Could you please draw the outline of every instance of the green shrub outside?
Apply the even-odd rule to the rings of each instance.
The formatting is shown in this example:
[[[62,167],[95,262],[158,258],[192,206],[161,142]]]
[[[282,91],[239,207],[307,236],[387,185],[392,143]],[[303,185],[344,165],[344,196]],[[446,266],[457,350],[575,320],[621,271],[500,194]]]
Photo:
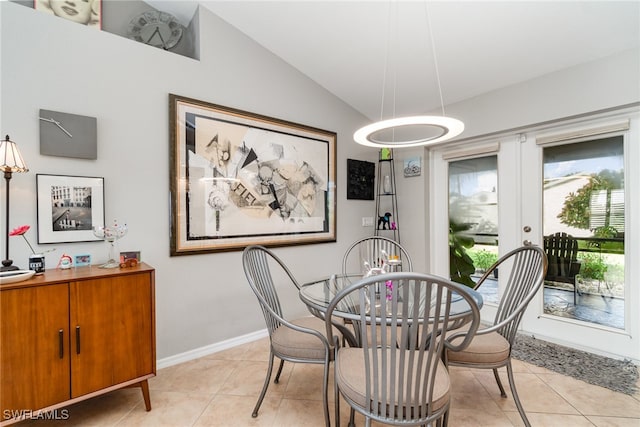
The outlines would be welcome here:
[[[601,281],[605,279],[605,274],[608,269],[608,265],[605,263],[600,255],[593,253],[579,253],[579,258],[582,262],[580,273],[584,278],[589,278]]]
[[[488,270],[498,259],[498,255],[492,252],[483,249],[475,251],[470,251],[469,254],[473,261],[475,268],[484,271]]]

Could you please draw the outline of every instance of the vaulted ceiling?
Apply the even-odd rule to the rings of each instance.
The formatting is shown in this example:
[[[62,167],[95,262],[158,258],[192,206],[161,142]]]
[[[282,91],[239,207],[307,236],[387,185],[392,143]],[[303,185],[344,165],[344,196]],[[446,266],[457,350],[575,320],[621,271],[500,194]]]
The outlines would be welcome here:
[[[147,1],[155,7],[175,14],[188,23],[198,5],[207,8],[371,119],[432,112],[441,108],[441,103],[450,104],[543,75],[632,49],[640,50],[640,1],[317,1],[168,1]],[[442,102],[439,93],[438,76],[442,94]]]

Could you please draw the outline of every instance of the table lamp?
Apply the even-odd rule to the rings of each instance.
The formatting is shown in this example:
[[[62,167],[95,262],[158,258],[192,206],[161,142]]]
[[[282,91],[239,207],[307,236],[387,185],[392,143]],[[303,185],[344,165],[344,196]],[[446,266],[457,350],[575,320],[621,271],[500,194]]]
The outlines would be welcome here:
[[[6,212],[5,219],[6,223],[5,240],[6,241],[5,252],[6,259],[2,260],[2,265],[0,271],[4,271],[19,270],[17,266],[12,265],[13,261],[9,257],[9,217],[10,209],[9,207],[10,195],[9,191],[10,187],[10,180],[13,172],[29,172],[15,142],[11,141],[8,134],[4,140],[0,140],[0,171],[4,172],[4,176],[6,183]]]

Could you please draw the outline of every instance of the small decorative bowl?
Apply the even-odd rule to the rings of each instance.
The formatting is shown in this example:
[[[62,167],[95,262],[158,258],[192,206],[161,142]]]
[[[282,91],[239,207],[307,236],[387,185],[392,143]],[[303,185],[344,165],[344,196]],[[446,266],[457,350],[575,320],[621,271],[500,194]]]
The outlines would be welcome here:
[[[33,270],[13,270],[11,271],[0,272],[0,284],[6,284],[23,281],[28,279],[32,277],[36,272]]]

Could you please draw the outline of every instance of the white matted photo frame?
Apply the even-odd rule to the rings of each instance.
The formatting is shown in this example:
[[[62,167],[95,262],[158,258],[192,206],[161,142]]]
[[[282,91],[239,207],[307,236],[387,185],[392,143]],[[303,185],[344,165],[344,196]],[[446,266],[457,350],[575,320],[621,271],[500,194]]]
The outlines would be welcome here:
[[[413,177],[421,175],[421,157],[414,157],[410,158],[404,159],[404,169],[403,167],[405,177]]]
[[[97,29],[102,29],[102,0],[85,0],[79,1],[49,0],[34,0],[34,9],[78,23]]]
[[[96,241],[103,240],[93,235],[93,227],[104,225],[104,178],[94,177],[36,174],[38,238],[38,244]]]
[[[170,252],[171,256],[220,251],[241,250],[248,245],[281,246],[336,241],[336,133],[205,102],[170,94],[170,167],[171,221]]]

